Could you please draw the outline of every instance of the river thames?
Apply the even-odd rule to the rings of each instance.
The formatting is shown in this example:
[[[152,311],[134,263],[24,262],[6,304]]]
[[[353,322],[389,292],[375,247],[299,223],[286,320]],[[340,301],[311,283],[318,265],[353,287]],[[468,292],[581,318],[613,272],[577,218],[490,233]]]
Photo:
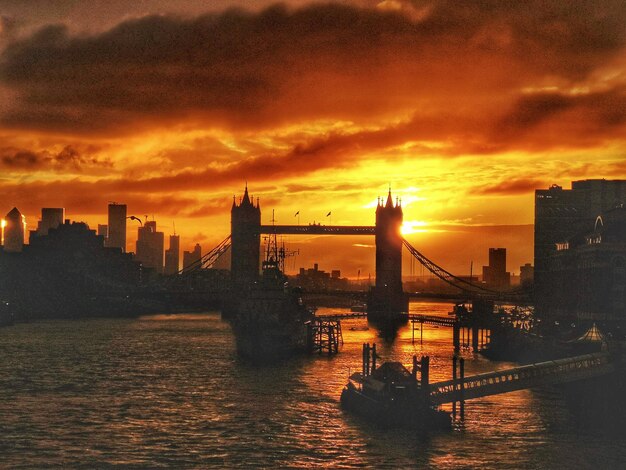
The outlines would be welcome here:
[[[406,430],[379,429],[361,419],[344,413],[339,407],[339,396],[350,372],[360,368],[362,342],[376,343],[383,360],[398,360],[408,365],[413,355],[431,355],[431,382],[451,377],[452,331],[425,325],[421,345],[418,331],[413,345],[410,327],[403,328],[394,343],[385,344],[364,320],[342,321],[344,344],[337,356],[303,356],[271,366],[258,367],[238,360],[229,324],[221,321],[219,313],[173,315],[154,315],[131,319],[94,319],[20,324],[0,330],[0,466],[6,468],[76,467],[93,468],[354,468],[624,468],[626,460],[626,437],[605,436],[600,430],[590,431],[577,424],[565,405],[559,389],[528,390],[468,401],[464,421],[456,421],[452,431],[421,436]],[[512,364],[492,361],[465,351],[467,374],[503,368]],[[421,302],[411,304],[412,312],[445,315],[451,305]],[[323,309],[323,314],[341,310]]]

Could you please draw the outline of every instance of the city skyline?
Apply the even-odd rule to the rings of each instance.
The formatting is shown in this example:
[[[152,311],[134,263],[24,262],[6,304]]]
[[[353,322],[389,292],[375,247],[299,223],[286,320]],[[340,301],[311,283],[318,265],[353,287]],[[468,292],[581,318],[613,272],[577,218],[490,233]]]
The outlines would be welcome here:
[[[164,229],[175,220],[183,248],[216,246],[229,232],[228,212],[233,194],[240,194],[246,181],[264,209],[264,223],[269,223],[269,208],[280,222],[320,223],[346,224],[372,224],[377,196],[385,196],[389,184],[402,201],[407,239],[452,271],[469,272],[469,263],[486,264],[488,246],[507,246],[511,271],[532,260],[533,191],[588,178],[623,179],[626,120],[624,59],[626,13],[618,1],[564,5],[558,2],[456,4],[436,1],[353,1],[322,5],[290,0],[281,8],[268,1],[166,2],[156,0],[134,5],[119,1],[64,2],[6,3],[0,11],[0,91],[5,103],[0,111],[0,165],[6,178],[0,181],[0,200],[7,211],[15,205],[33,223],[41,207],[65,207],[73,220],[84,220],[94,227],[107,221],[102,209],[110,201],[121,201],[135,216],[154,215]],[[296,248],[312,246],[300,263],[309,265],[325,246],[332,261],[350,276],[371,271],[372,255],[362,256],[364,240],[325,241],[309,238],[288,241]],[[128,249],[134,246],[136,231],[129,226]]]

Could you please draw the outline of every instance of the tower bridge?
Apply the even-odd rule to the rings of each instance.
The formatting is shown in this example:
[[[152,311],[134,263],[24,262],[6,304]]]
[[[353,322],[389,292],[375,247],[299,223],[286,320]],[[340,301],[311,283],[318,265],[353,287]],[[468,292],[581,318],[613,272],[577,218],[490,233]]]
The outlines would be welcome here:
[[[501,300],[523,302],[527,301],[523,292],[519,291],[498,292],[455,276],[426,257],[401,236],[400,229],[403,219],[403,211],[398,199],[394,202],[390,190],[385,200],[379,199],[375,214],[375,226],[344,226],[315,224],[301,225],[261,225],[261,210],[258,198],[255,202],[250,196],[246,185],[243,197],[237,202],[234,196],[231,211],[231,234],[214,249],[188,269],[194,271],[208,267],[229,248],[231,249],[231,280],[234,291],[245,288],[259,280],[261,234],[310,235],[344,235],[357,236],[364,235],[375,237],[376,256],[375,284],[368,293],[367,304],[367,313],[370,320],[394,321],[407,319],[409,293],[404,292],[402,286],[402,249],[404,245],[408,252],[433,274],[442,280],[459,289],[466,300]]]
[[[231,212],[231,274],[235,288],[242,288],[258,280],[260,261],[260,234],[329,235],[374,235],[376,250],[376,283],[368,297],[368,317],[373,320],[382,320],[386,321],[399,318],[408,313],[408,295],[402,291],[402,253],[403,241],[400,231],[403,219],[403,211],[398,198],[394,203],[390,189],[386,201],[379,200],[376,210],[376,224],[372,226],[328,226],[319,224],[303,225],[262,225],[259,199],[254,204],[254,199],[250,197],[246,186],[244,194],[238,204],[234,197]]]

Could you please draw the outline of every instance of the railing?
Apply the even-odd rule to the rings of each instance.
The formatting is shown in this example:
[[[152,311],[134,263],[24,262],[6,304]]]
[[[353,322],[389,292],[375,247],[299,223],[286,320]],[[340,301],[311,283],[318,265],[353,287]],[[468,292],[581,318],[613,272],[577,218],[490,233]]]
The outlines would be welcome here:
[[[434,383],[430,384],[430,396],[433,404],[441,404],[481,397],[534,387],[568,382],[605,375],[615,371],[609,353],[597,353],[556,360],[522,366],[510,369],[480,374],[460,379]]]

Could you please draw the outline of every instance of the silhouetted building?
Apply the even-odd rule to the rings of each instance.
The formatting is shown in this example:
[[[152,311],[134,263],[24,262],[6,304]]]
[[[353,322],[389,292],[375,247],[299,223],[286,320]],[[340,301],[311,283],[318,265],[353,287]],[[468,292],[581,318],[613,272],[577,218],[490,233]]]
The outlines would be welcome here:
[[[548,190],[535,190],[535,209],[534,264],[535,268],[534,279],[536,297],[540,299],[551,294],[545,289],[546,281],[543,274],[547,271],[548,258],[556,252],[556,243],[562,242],[578,233],[593,230],[595,220],[598,215],[622,204],[626,203],[626,180],[597,180],[573,181],[571,190],[566,190],[557,185],[553,185]]]
[[[153,268],[158,273],[163,273],[164,236],[164,232],[157,232],[156,221],[146,221],[144,225],[138,229],[138,238],[136,244],[136,260],[141,262],[144,267]],[[111,228],[109,225],[109,237],[111,234]]]
[[[105,241],[107,240],[108,236],[108,225],[106,224],[98,224],[97,229],[97,233],[98,235],[103,237]]]
[[[121,248],[124,253],[126,250],[126,236],[127,206],[124,204],[110,203],[108,206],[108,237],[106,241],[106,247],[116,247]]]
[[[408,297],[404,294],[402,284],[402,238],[400,230],[403,220],[403,213],[401,205],[397,198],[394,206],[390,189],[385,204],[379,199],[376,211],[375,241],[376,245],[376,280],[375,285],[371,292],[368,302],[368,315],[372,318],[379,317],[383,319],[408,312]]]
[[[200,244],[196,244],[193,251],[184,251],[183,256],[183,269],[186,270],[190,268],[194,264],[199,262],[202,256]]]
[[[165,263],[164,274],[169,275],[175,274],[179,272],[180,252],[180,235],[170,235],[169,240],[169,249],[165,251]]]
[[[33,237],[30,245],[25,245],[22,252],[13,254],[0,253],[0,270],[3,274],[0,284],[0,298],[10,300],[17,310],[25,313],[30,317],[76,317],[94,314],[113,315],[136,313],[136,306],[132,306],[129,295],[138,284],[140,277],[140,266],[132,260],[131,255],[122,253],[119,248],[104,248],[104,237],[98,236],[84,223],[66,221],[62,224],[48,230],[48,234]]]
[[[527,288],[533,285],[534,279],[534,267],[530,263],[526,263],[526,264],[520,267],[520,282],[521,286]]]
[[[234,196],[231,211],[231,276],[234,283],[241,285],[247,285],[257,281],[259,274],[260,252],[260,238],[261,216],[259,203],[255,206],[248,193],[248,189],[246,184],[244,195],[237,205]]]
[[[64,223],[65,217],[65,208],[41,208],[41,220],[38,221],[37,228],[29,232],[29,243],[34,237],[47,235],[49,230],[55,228]]]
[[[56,228],[60,225],[64,223],[65,217],[65,208],[41,208],[41,221],[38,222],[37,233],[39,235],[47,235],[49,230],[52,228]]]
[[[315,263],[313,268],[306,269],[304,268],[300,268],[299,273],[296,277],[296,284],[308,291],[344,290],[348,290],[349,281],[345,278],[341,278],[340,270],[334,270],[330,273],[319,269],[318,263]]]
[[[25,218],[15,206],[5,217],[5,224],[3,228],[3,250],[6,252],[22,252],[24,245],[24,241],[26,226]]]
[[[542,312],[547,315],[558,317],[576,317],[580,319],[607,320],[624,320],[626,313],[626,208],[620,207],[607,211],[597,218],[594,225],[590,231],[578,233],[556,244],[556,252],[547,259],[545,288],[550,294],[541,299]]]
[[[489,248],[489,266],[483,266],[483,282],[492,287],[499,288],[510,287],[510,273],[506,271],[506,248]]]

